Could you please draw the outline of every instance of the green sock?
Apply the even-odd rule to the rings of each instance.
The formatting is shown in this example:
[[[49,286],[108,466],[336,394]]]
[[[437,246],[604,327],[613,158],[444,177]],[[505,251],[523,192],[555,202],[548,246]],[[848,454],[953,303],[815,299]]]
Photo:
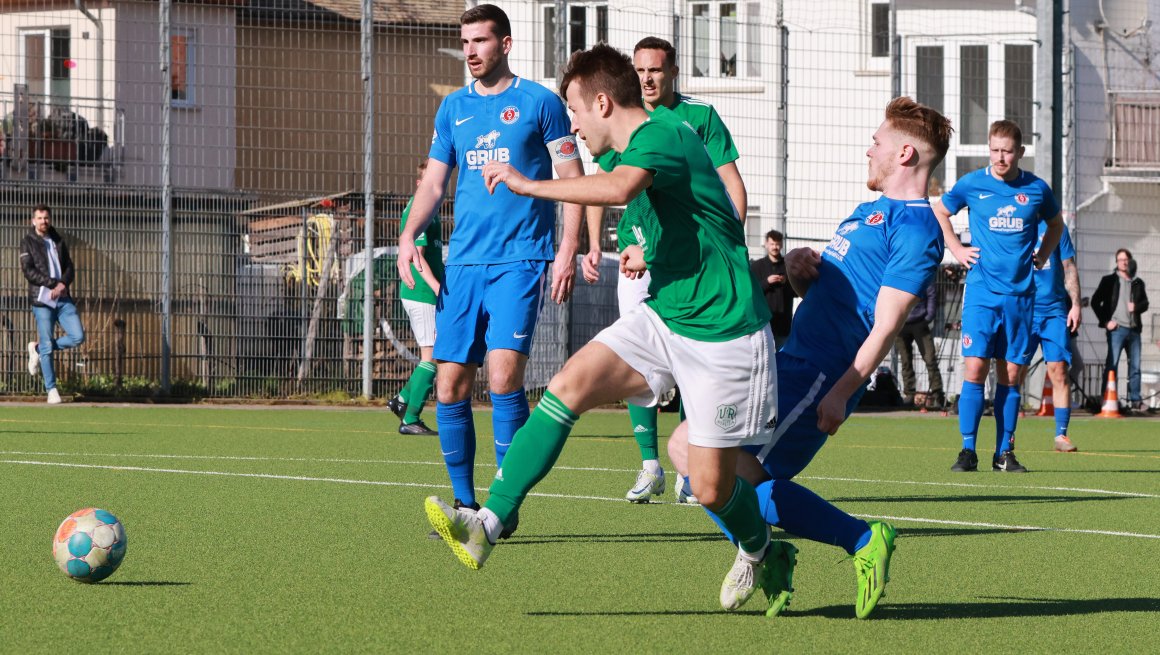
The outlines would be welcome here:
[[[679,401],[679,418],[682,422],[686,420],[686,415],[683,402],[683,399]]]
[[[431,394],[436,373],[436,365],[431,362],[421,361],[414,370],[404,388],[407,394],[404,398],[407,404],[403,424],[412,424],[419,421],[422,409]]]
[[[756,491],[748,482],[738,476],[731,497],[720,511],[712,512],[726,528],[738,541],[742,550],[748,553],[758,553],[769,542],[769,529],[760,512]]]
[[[640,450],[642,461],[659,459],[658,454],[658,437],[657,422],[658,410],[657,406],[649,407],[643,407],[629,403],[628,412],[634,431],[634,437]]]
[[[489,490],[489,495],[485,506],[499,517],[501,523],[506,525],[511,515],[516,512],[528,493],[550,470],[558,458],[568,435],[579,417],[550,392],[546,392],[525,423],[516,433],[504,460],[503,467],[498,470]]]

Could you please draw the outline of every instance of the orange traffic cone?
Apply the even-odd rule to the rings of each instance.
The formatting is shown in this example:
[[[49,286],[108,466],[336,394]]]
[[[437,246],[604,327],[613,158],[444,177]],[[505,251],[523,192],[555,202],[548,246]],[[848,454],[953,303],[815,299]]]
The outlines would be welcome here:
[[[1053,386],[1049,375],[1045,375],[1044,380],[1044,385],[1041,400],[1041,404],[1036,416],[1042,417],[1047,416],[1054,416],[1055,411],[1053,399]]]
[[[1104,398],[1100,413],[1096,415],[1097,417],[1110,418],[1121,418],[1122,416],[1119,410],[1118,397],[1115,371],[1111,369],[1108,373],[1107,387],[1104,394]]]

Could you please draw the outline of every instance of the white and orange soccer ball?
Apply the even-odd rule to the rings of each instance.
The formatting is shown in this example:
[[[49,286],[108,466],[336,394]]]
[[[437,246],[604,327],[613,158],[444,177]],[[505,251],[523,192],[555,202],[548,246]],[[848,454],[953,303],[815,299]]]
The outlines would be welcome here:
[[[60,524],[53,541],[53,556],[60,569],[73,580],[86,583],[98,582],[106,578],[116,570],[125,556],[127,542],[124,528],[116,516],[102,509],[86,508],[72,513]]]

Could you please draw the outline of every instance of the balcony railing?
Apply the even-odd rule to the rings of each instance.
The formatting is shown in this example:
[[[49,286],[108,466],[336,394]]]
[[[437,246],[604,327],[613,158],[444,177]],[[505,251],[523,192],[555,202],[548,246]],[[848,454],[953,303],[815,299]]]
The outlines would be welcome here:
[[[91,178],[108,183],[114,183],[121,175],[124,154],[125,112],[109,100],[76,97],[61,99],[29,94],[25,85],[16,84],[11,92],[0,91],[0,179],[34,180],[65,179],[71,182]]]
[[[1160,91],[1137,90],[1133,91],[1110,91],[1108,95],[1111,109],[1112,125],[1110,167],[1121,169],[1154,169],[1160,171]]]

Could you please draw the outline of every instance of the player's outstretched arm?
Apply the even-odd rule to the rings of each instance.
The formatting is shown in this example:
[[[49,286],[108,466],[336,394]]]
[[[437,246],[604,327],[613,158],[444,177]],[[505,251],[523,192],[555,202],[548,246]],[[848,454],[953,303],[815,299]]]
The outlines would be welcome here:
[[[941,202],[931,201],[931,207],[938,221],[944,237],[945,244],[959,262],[969,269],[978,261],[979,249],[975,247],[964,247],[954,230],[950,220],[952,214]]]
[[[818,408],[818,428],[828,434],[835,434],[846,417],[845,407],[850,397],[880,364],[892,346],[896,337],[905,323],[906,318],[919,299],[916,295],[894,288],[885,286],[880,289],[875,308],[875,322],[867,338],[857,352],[854,362],[820,402]]]
[[[1056,214],[1053,218],[1048,221],[1047,228],[1044,234],[1040,248],[1035,254],[1035,265],[1036,269],[1041,269],[1046,263],[1061,239],[1064,227],[1061,214]]]
[[[819,253],[810,248],[803,247],[792,250],[785,256],[787,274],[789,278],[790,285],[798,296],[804,299],[812,283],[818,276],[819,267],[821,262],[821,258]]]
[[[413,198],[407,222],[399,238],[399,249],[396,263],[401,279],[408,288],[414,288],[414,281],[411,270],[412,263],[418,271],[423,271],[425,264],[421,253],[414,243],[416,235],[420,234],[427,229],[442,200],[451,169],[447,164],[435,159],[429,159]]]
[[[602,176],[586,176],[549,180],[530,180],[509,165],[491,161],[482,170],[486,187],[493,193],[500,183],[506,184],[510,192],[520,195],[580,205],[618,206],[625,205],[652,184],[653,174],[647,170],[625,165],[618,166],[612,171]]]

